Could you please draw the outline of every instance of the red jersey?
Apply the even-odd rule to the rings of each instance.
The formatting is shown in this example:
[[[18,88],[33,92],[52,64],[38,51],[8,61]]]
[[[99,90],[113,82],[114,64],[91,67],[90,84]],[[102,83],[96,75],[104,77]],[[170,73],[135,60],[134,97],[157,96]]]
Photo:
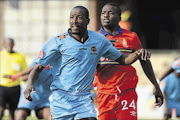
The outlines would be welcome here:
[[[95,88],[97,85],[97,90],[99,93],[110,94],[116,94],[121,93],[126,90],[130,88],[136,88],[136,87],[138,80],[138,76],[137,76],[135,68],[130,65],[127,66],[119,65],[119,63],[105,58],[101,58],[101,59],[98,66],[97,67],[94,84]],[[121,29],[122,33],[120,32],[114,35],[106,34],[107,35],[104,34],[108,40],[110,40],[115,47],[124,54],[132,53],[133,52],[137,50],[142,48],[141,42],[140,42],[139,38],[135,32],[133,32],[123,29]]]

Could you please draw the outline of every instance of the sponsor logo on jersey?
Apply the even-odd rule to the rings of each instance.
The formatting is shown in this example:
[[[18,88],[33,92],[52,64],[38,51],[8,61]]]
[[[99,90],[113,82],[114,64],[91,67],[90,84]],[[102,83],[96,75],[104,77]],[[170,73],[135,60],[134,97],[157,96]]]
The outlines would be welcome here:
[[[79,50],[87,50],[87,48],[79,48]]]
[[[42,50],[39,52],[38,59],[41,59],[43,57],[44,53]]]
[[[111,39],[112,40],[108,40],[114,45],[112,46],[116,46],[117,45],[113,44],[117,42],[117,40]]]
[[[128,47],[127,42],[125,38],[123,38],[122,45],[123,43],[123,47]]]

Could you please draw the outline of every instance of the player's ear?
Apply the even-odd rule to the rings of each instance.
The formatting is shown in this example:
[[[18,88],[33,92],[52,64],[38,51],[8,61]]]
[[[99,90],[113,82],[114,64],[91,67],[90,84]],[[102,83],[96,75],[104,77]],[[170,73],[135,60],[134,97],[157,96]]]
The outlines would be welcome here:
[[[89,24],[90,20],[91,19],[87,18],[87,26]]]

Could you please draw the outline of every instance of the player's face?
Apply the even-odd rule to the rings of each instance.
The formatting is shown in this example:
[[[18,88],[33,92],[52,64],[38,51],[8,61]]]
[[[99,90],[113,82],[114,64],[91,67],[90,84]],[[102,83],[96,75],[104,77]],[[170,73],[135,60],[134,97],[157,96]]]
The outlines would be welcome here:
[[[11,40],[7,39],[9,40],[6,40],[4,44],[5,48],[8,52],[11,52],[13,48],[14,45]]]
[[[83,10],[79,8],[76,8],[72,9],[72,10],[70,14],[70,22],[69,20],[70,24],[70,27],[72,31],[72,34],[80,34],[87,30],[88,20],[85,16]]]
[[[103,27],[110,26],[117,26],[120,20],[120,17],[117,11],[117,8],[114,6],[110,5],[106,5],[102,8],[101,17],[101,23]]]

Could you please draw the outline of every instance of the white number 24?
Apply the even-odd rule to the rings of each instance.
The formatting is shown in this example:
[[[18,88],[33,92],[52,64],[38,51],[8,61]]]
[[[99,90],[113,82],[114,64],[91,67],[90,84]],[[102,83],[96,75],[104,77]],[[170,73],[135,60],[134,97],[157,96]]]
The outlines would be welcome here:
[[[124,100],[122,101],[121,102],[121,103],[123,106],[122,110],[127,110],[128,108],[127,104],[129,103],[125,100]],[[135,104],[134,99],[133,99],[129,106],[130,107],[132,107],[135,111],[136,107]]]

